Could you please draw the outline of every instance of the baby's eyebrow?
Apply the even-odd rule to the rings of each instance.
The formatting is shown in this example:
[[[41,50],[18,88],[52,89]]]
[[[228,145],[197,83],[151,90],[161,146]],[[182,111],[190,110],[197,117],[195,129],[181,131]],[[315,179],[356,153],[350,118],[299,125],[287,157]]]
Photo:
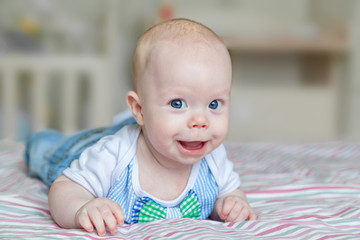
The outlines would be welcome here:
[[[170,88],[170,90],[166,89],[163,89],[158,95],[159,99],[160,99],[164,101],[169,101],[175,99],[180,99],[184,98],[182,97],[183,95],[172,91],[175,90]]]
[[[228,89],[226,88],[222,89],[216,88],[214,90],[214,94],[212,95],[217,96],[225,96],[230,95],[231,89],[232,88]]]

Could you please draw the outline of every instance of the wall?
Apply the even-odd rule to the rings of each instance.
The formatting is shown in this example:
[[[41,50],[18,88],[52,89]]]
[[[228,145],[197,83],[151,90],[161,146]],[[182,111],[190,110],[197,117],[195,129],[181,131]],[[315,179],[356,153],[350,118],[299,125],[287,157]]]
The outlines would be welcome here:
[[[38,46],[42,54],[61,54],[84,55],[88,54],[105,57],[108,61],[108,74],[114,86],[111,93],[113,105],[109,107],[114,114],[127,108],[124,95],[131,87],[131,58],[137,39],[146,28],[159,21],[159,9],[169,3],[174,11],[174,17],[187,17],[201,22],[212,28],[221,36],[243,36],[264,39],[286,35],[294,37],[305,38],[321,32],[334,33],[346,37],[349,29],[350,49],[337,59],[331,80],[324,83],[320,80],[318,88],[305,92],[303,87],[314,80],[314,74],[304,73],[304,69],[311,69],[315,58],[303,57],[303,54],[245,54],[240,51],[232,51],[234,80],[230,139],[245,141],[327,141],[337,139],[360,139],[359,115],[357,110],[360,103],[359,94],[359,40],[359,19],[352,16],[359,16],[359,1],[345,0],[205,0],[192,1],[188,0],[117,1],[79,0],[75,2],[71,1],[14,0],[0,2],[0,60],[8,54],[3,47],[3,33],[11,29],[29,30],[24,23],[35,22],[42,31],[35,32],[35,47]],[[309,115],[318,117],[310,118],[295,110],[306,108],[307,105],[313,107]],[[279,115],[268,110],[277,108]],[[321,121],[321,115],[327,116],[325,120]],[[37,45],[37,39],[42,43]],[[298,94],[302,97],[294,98]]]

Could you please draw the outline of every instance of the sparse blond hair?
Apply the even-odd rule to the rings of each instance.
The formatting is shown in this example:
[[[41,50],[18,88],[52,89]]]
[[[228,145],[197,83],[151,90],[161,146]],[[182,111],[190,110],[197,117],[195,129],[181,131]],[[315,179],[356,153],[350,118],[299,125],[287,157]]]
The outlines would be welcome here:
[[[181,18],[176,18],[178,19],[173,19],[157,24],[150,28],[142,35],[138,41],[134,52],[132,73],[133,85],[134,90],[136,91],[139,80],[142,76],[146,67],[151,54],[151,50],[154,44],[162,40],[166,40],[176,42],[186,42],[187,40],[194,41],[200,41],[209,44],[219,44],[224,45],[222,40],[216,33],[206,26],[202,24],[189,19]]]

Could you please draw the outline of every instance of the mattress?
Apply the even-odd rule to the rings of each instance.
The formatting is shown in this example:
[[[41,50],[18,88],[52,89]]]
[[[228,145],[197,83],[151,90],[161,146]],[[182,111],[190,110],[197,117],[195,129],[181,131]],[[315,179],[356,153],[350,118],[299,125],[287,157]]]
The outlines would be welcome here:
[[[242,188],[247,194],[248,199],[257,216],[257,220],[249,221],[224,223],[210,220],[170,219],[138,224],[118,226],[118,233],[112,234],[108,233],[105,238],[114,239],[295,239],[360,239],[360,143],[339,142],[323,143],[289,144],[269,143],[246,143],[226,142],[229,159],[234,163],[235,171],[241,176]],[[25,239],[103,239],[94,232],[89,233],[81,229],[62,229],[52,220],[49,210],[47,200],[48,188],[39,180],[28,176],[26,166],[23,159],[24,144],[19,142],[12,142],[0,141],[0,238]]]

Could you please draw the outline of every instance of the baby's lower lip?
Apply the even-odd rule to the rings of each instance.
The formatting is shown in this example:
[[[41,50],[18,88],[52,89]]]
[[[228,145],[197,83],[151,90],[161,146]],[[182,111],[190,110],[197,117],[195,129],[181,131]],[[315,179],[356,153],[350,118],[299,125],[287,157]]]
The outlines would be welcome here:
[[[186,153],[192,155],[203,155],[205,151],[205,149],[207,142],[205,141],[178,141],[179,145],[180,145],[182,150]]]

